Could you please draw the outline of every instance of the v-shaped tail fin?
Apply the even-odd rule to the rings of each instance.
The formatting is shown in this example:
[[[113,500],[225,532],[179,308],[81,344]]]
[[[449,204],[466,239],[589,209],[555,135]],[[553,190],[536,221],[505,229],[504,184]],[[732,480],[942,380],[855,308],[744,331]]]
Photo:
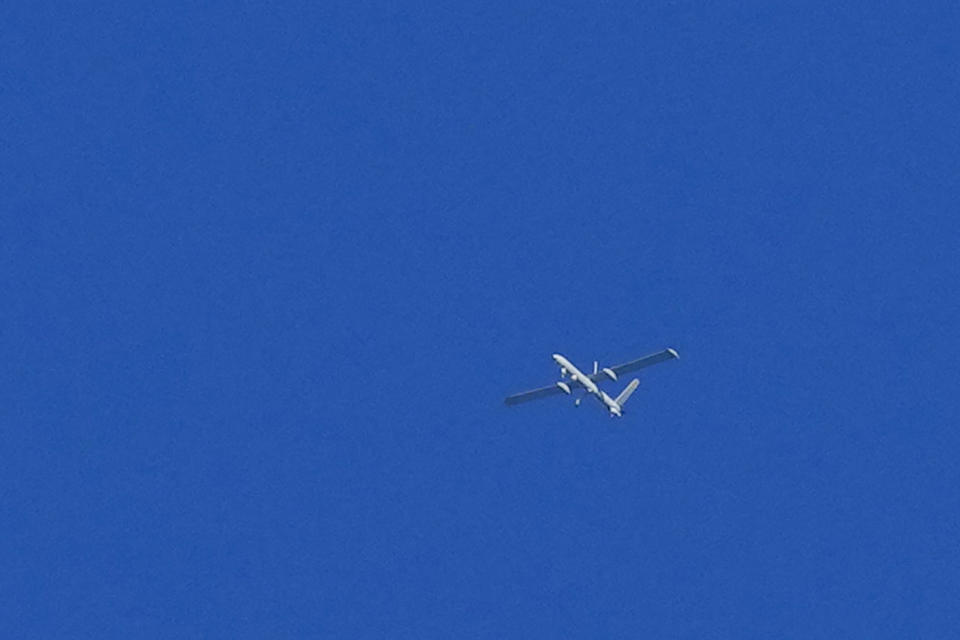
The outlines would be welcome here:
[[[621,393],[616,397],[615,401],[618,405],[623,406],[631,395],[639,385],[639,379],[633,379]]]

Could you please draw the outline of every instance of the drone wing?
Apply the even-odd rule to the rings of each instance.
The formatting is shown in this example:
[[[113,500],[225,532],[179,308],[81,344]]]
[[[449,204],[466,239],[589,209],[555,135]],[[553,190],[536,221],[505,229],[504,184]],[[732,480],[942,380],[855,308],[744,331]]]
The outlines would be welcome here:
[[[557,384],[523,392],[509,396],[505,400],[505,404],[510,405],[514,405],[550,396],[566,394],[567,392]],[[566,380],[562,382],[572,391],[582,387],[581,383],[571,380]]]
[[[607,368],[614,372],[617,376],[651,366],[666,361],[679,358],[678,352],[670,347],[664,350],[635,360]],[[590,376],[592,380],[596,381],[608,378],[603,370]]]

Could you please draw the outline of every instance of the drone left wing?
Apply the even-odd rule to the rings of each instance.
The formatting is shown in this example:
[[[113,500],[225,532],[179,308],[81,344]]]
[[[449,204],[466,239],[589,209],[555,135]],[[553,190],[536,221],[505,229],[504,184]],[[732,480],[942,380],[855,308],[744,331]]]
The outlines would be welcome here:
[[[536,389],[512,395],[505,399],[505,404],[510,405],[514,405],[542,398],[566,393],[567,392],[556,384],[551,386]],[[572,390],[582,386],[577,382],[569,380],[565,382]]]

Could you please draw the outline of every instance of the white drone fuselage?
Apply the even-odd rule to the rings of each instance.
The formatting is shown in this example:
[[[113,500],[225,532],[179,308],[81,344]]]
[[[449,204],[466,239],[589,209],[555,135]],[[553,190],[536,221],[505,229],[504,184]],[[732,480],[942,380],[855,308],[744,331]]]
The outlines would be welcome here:
[[[587,393],[595,397],[603,404],[604,404],[612,416],[622,417],[622,407],[617,401],[601,390],[593,380],[588,376],[584,374],[574,365],[570,361],[560,354],[553,354],[552,358],[561,368],[561,372],[565,372],[570,375],[571,379],[583,386]],[[569,386],[562,382],[558,382],[557,385],[569,394]]]

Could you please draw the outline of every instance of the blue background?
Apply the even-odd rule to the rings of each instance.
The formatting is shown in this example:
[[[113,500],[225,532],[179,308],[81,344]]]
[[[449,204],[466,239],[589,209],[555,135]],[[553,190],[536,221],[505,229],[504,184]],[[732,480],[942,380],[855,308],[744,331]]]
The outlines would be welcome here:
[[[757,637],[949,637],[960,624],[957,300],[960,15],[953,3],[670,3],[336,4],[99,3],[68,8],[13,2],[0,9],[0,301],[0,603],[0,634],[7,637]],[[557,379],[549,354],[559,351],[584,367],[619,362],[669,346],[682,358],[646,371],[622,421],[559,397],[508,410],[503,396]]]

